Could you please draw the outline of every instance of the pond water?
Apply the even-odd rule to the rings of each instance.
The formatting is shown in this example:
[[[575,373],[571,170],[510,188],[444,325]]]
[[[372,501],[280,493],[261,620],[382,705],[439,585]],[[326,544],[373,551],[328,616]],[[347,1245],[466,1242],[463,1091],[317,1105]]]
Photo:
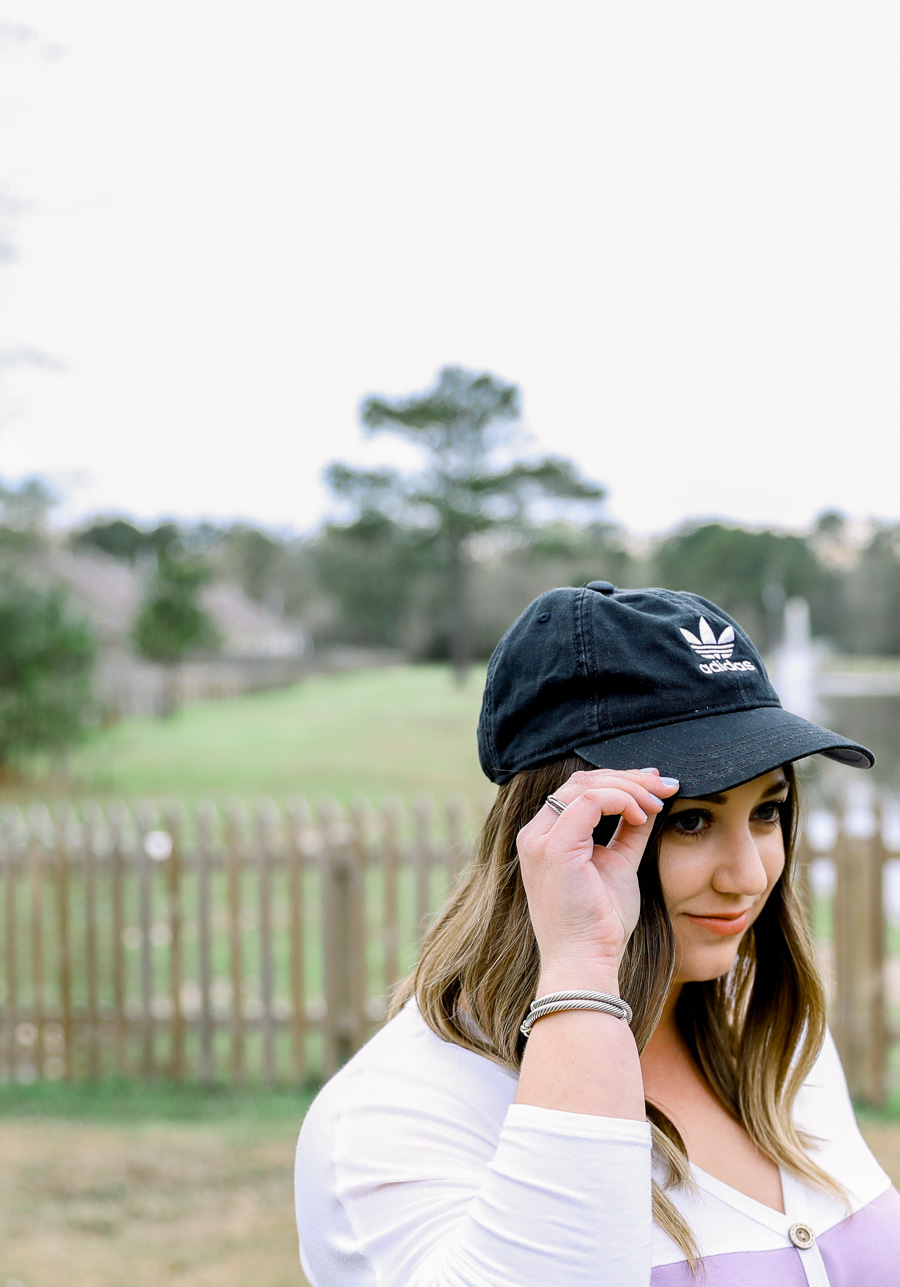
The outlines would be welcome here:
[[[872,790],[878,795],[900,795],[900,695],[866,696],[829,697],[822,702],[820,723],[868,747],[876,755],[876,765],[870,772],[861,773],[828,763],[825,772],[821,773],[822,786],[843,796],[849,791],[851,801],[862,793]]]

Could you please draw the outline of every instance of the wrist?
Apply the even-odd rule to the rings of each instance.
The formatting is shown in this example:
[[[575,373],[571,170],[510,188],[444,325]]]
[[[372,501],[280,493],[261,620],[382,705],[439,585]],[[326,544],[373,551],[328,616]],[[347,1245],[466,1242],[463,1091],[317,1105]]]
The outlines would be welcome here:
[[[539,977],[536,995],[539,997],[554,992],[570,990],[589,990],[608,993],[615,996],[619,996],[619,977],[618,962],[569,962],[555,961],[543,963]]]

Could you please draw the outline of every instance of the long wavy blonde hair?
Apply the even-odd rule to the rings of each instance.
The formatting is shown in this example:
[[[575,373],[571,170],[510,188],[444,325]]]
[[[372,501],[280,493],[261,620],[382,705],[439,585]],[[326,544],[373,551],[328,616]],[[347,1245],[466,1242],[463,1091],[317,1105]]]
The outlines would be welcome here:
[[[809,1155],[810,1140],[797,1129],[792,1116],[793,1102],[821,1047],[825,1030],[825,994],[795,883],[794,850],[799,812],[794,771],[790,764],[783,767],[791,788],[782,811],[786,866],[758,918],[742,940],[733,968],[722,979],[684,984],[676,1009],[677,1021],[707,1081],[726,1109],[741,1122],[760,1151],[801,1179],[845,1198],[843,1190]],[[418,964],[398,988],[391,1007],[394,1014],[414,995],[424,1019],[436,1034],[518,1071],[525,1043],[518,1029],[537,991],[540,963],[516,851],[517,832],[534,816],[546,798],[578,770],[592,767],[575,754],[520,773],[499,789],[476,846],[473,863],[426,936]],[[675,939],[660,885],[657,856],[668,807],[657,818],[639,870],[642,915],[626,949],[621,975],[621,994],[633,1009],[632,1028],[639,1051],[644,1049],[660,1018],[675,972]],[[653,1217],[696,1268],[700,1257],[691,1230],[666,1191],[693,1183],[684,1142],[671,1120],[652,1103],[645,1104],[656,1156],[662,1162],[663,1182],[653,1182]],[[478,1032],[466,1020],[464,1010],[476,1023]]]

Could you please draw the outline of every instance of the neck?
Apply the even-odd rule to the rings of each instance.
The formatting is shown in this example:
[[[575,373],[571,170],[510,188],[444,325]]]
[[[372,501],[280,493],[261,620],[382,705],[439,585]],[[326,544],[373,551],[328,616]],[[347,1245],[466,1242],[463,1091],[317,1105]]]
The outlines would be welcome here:
[[[650,1058],[675,1044],[682,1045],[682,1039],[676,1022],[675,1011],[681,991],[681,984],[674,984],[666,999],[660,1019],[650,1038],[644,1051],[644,1055],[650,1054]]]

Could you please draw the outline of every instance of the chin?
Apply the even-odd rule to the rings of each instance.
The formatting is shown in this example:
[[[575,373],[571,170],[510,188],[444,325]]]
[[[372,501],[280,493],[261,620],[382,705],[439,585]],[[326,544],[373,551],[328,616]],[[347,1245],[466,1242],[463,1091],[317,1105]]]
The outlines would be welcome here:
[[[677,984],[693,982],[708,982],[726,976],[733,966],[737,956],[737,949],[729,952],[727,956],[719,954],[717,960],[713,960],[682,962],[677,972],[676,979]]]

